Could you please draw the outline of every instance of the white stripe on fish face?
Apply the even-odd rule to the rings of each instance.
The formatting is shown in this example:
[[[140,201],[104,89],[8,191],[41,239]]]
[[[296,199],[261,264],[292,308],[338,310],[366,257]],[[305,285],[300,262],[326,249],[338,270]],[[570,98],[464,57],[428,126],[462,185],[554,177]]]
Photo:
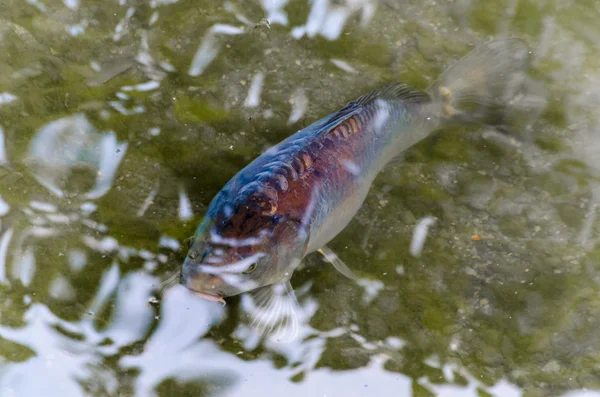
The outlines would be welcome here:
[[[255,289],[261,286],[259,283],[255,281],[241,275],[237,274],[225,274],[221,276],[221,277],[224,282],[228,285],[240,291],[250,291]]]
[[[241,273],[247,270],[250,265],[257,262],[262,257],[266,256],[266,254],[260,252],[250,256],[242,259],[238,261],[231,264],[221,266],[199,265],[199,269],[203,272],[209,274],[219,275],[231,273]]]
[[[210,232],[211,240],[209,241],[213,244],[226,245],[232,247],[242,247],[256,245],[263,243],[266,231],[261,231],[259,237],[251,237],[243,239],[233,238],[225,238],[219,235],[213,227]]]

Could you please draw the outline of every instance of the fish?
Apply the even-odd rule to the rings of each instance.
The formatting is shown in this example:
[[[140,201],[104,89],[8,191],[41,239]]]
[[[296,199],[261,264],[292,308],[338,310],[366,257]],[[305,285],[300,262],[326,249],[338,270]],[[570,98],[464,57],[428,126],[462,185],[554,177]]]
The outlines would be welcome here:
[[[226,298],[241,294],[251,297],[246,302],[252,328],[279,341],[290,341],[297,335],[299,305],[290,281],[295,270],[307,255],[318,251],[341,273],[351,279],[357,279],[352,270],[326,246],[350,223],[361,207],[375,178],[385,166],[409,148],[441,129],[456,124],[499,125],[505,117],[510,101],[519,93],[526,80],[530,53],[527,43],[517,37],[490,41],[474,49],[448,69],[425,91],[416,90],[401,82],[389,84],[357,98],[339,110],[296,132],[258,156],[228,181],[212,200],[190,243],[188,252],[177,277],[178,281],[200,297],[222,302]]]

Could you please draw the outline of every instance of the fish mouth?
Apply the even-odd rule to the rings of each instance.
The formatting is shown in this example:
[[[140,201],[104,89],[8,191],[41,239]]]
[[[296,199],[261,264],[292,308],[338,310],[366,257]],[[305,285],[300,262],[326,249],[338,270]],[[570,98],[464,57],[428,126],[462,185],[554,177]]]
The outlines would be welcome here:
[[[223,297],[216,295],[212,295],[207,293],[196,291],[188,287],[185,288],[187,288],[195,295],[201,298],[211,301],[215,302],[219,302],[225,305],[226,303]]]

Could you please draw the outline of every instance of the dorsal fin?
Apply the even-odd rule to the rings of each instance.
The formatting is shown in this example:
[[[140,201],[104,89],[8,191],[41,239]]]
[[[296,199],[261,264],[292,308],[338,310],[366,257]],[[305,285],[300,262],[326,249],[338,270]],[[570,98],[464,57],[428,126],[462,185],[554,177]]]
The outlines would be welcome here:
[[[362,106],[366,105],[378,99],[383,99],[401,101],[405,101],[413,103],[420,103],[429,102],[431,99],[427,93],[412,88],[403,83],[393,83],[373,91],[360,97],[356,100],[356,104]]]

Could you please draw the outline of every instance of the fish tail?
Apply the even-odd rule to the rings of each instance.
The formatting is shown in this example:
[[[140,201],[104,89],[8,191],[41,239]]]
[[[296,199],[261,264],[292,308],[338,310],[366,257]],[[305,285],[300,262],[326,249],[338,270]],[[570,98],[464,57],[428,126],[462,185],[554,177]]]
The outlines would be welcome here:
[[[476,48],[466,55],[443,73],[440,77],[427,91],[439,112],[442,123],[475,123],[489,125],[503,125],[507,119],[511,101],[523,90],[528,80],[527,73],[529,61],[530,51],[525,42],[519,39],[511,38],[490,41]]]

